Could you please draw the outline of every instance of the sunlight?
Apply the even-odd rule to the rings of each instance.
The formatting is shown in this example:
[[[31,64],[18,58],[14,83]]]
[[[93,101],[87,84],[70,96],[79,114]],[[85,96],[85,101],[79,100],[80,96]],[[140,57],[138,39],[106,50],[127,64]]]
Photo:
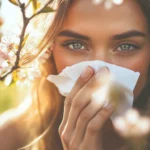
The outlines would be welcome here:
[[[3,126],[8,120],[12,120],[17,117],[24,113],[29,107],[30,105],[31,107],[31,101],[32,103],[31,96],[27,96],[29,97],[25,98],[23,102],[21,102],[21,104],[17,107],[13,109],[11,109],[5,112],[1,115],[0,116],[0,126]]]
[[[16,6],[12,4],[8,1],[4,0],[2,0],[1,14],[1,18],[2,17],[4,21],[4,25],[2,27],[2,33],[3,31],[5,35],[6,34],[11,35],[15,33],[16,34],[20,33],[20,29],[18,28],[20,28],[21,20],[21,16],[20,9],[16,7]],[[9,14],[10,11],[11,13],[11,16],[10,13]],[[13,31],[12,29],[13,26]],[[9,11],[8,13],[8,11],[9,9]]]

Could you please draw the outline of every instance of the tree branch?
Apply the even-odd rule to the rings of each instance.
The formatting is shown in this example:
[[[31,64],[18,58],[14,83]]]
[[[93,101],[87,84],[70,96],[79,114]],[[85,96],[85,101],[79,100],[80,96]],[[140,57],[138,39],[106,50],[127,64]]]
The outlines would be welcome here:
[[[23,42],[26,29],[27,26],[29,22],[29,19],[26,17],[25,12],[25,4],[24,3],[20,5],[21,10],[23,19],[23,28],[20,36],[20,40],[17,52],[16,53],[16,60],[14,65],[11,70],[4,75],[5,76],[0,77],[0,80],[3,81],[7,76],[8,75],[14,71],[15,70],[19,68],[20,52],[21,54],[22,46],[22,42]],[[20,2],[19,0],[17,1]]]
[[[26,30],[27,27],[31,19],[32,19],[43,11],[43,9],[49,5],[53,0],[49,0],[38,12],[34,14],[29,18],[26,17],[26,11],[25,13],[26,8],[25,3],[21,3],[21,2],[22,1],[18,0],[18,4],[19,3],[22,14],[23,22],[23,26],[20,36],[20,40],[17,52],[16,53],[16,60],[14,66],[12,66],[11,70],[2,76],[0,77],[0,81],[2,81],[11,73],[15,70],[21,67],[19,65],[20,58],[20,54],[23,47],[22,46],[24,45],[22,45],[24,38]]]
[[[18,0],[19,5],[21,6],[21,4],[20,0]]]
[[[33,19],[33,18],[41,13],[45,7],[46,7],[54,0],[51,0],[47,2],[43,7],[44,8],[42,8],[37,12],[30,17],[29,20]]]

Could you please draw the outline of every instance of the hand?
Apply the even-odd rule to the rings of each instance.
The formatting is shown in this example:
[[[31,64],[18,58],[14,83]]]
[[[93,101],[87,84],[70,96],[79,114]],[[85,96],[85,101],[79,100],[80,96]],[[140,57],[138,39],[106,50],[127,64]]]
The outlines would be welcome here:
[[[109,118],[111,114],[113,111],[113,107],[111,106],[107,107],[103,107],[103,105],[93,100],[92,101],[92,96],[93,92],[97,86],[102,86],[104,81],[103,80],[109,73],[109,72],[106,67],[101,69],[95,74],[93,69],[91,67],[87,67],[80,76],[72,90],[66,98],[65,101],[64,106],[64,110],[63,119],[61,124],[59,128],[59,134],[62,141],[63,146],[65,150],[102,150],[101,134],[101,130],[104,124]]]

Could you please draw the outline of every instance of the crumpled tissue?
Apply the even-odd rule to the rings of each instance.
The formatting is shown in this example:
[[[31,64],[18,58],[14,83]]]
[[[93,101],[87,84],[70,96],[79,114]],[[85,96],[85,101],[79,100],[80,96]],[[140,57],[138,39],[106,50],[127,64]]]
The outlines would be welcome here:
[[[105,100],[104,104],[102,105],[106,105],[110,102],[109,101],[108,95],[112,95],[110,93],[111,89],[115,88],[116,87],[120,89],[124,89],[122,91],[124,96],[122,98],[118,104],[119,105],[114,112],[111,117],[111,119],[118,117],[116,116],[121,116],[125,114],[125,112],[131,108],[132,108],[134,98],[133,93],[133,91],[140,75],[140,73],[139,72],[135,72],[126,68],[121,67],[116,65],[104,62],[104,61],[95,60],[93,61],[84,61],[76,64],[72,66],[66,67],[60,74],[56,75],[49,75],[47,78],[47,80],[53,83],[58,89],[60,93],[61,94],[66,97],[70,92],[78,78],[84,69],[88,66],[92,67],[94,69],[95,73],[101,68],[103,67],[107,67],[108,68],[111,75],[111,84],[108,84],[104,94],[103,96]],[[116,86],[112,87],[114,86],[112,85],[118,85]],[[101,97],[101,94],[98,96]]]

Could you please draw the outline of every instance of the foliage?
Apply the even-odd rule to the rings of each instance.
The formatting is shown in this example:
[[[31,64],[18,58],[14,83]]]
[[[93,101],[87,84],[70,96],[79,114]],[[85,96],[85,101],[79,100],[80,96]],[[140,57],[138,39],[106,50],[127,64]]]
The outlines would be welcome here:
[[[0,82],[0,94],[1,92],[0,97],[0,114],[4,112],[6,110],[11,109],[9,108],[14,108],[22,101],[22,97],[24,97],[27,93],[28,90],[25,90],[23,89],[28,87],[26,85],[26,87],[24,86],[20,87],[22,86],[18,86],[15,84],[14,83],[9,86],[7,86],[3,83],[5,82]]]

